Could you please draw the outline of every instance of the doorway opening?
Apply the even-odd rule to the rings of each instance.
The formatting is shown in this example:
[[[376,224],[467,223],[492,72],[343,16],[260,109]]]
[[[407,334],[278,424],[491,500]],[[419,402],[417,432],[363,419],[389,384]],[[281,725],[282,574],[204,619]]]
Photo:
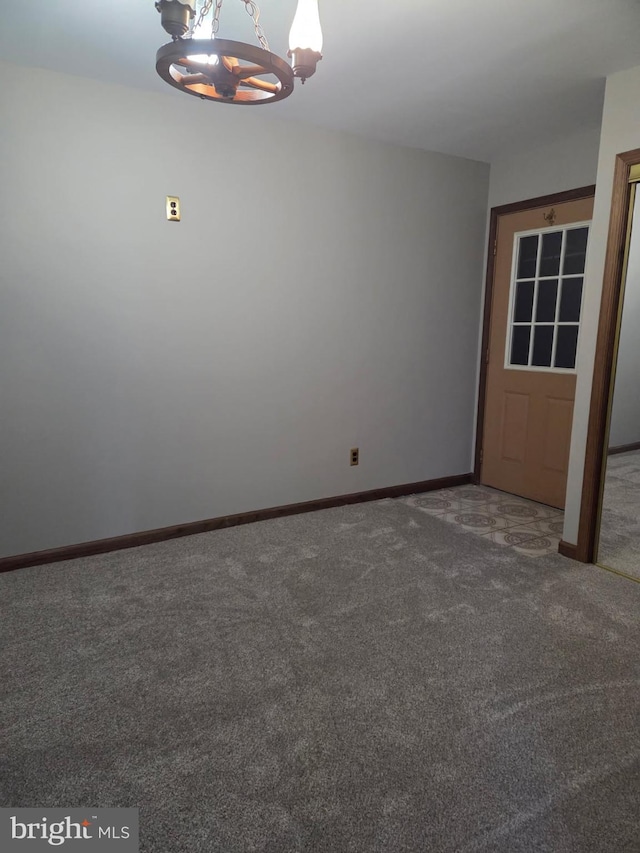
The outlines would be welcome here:
[[[637,432],[628,433],[626,403],[637,403],[637,356],[634,349],[637,339],[637,323],[632,315],[640,292],[638,220],[640,216],[638,185],[640,181],[640,148],[619,154],[616,158],[591,398],[578,537],[574,557],[582,562],[595,563],[635,581],[640,580],[638,561],[640,538],[638,531],[640,466]],[[626,389],[625,375],[631,371],[630,391]],[[632,412],[632,426],[637,429],[637,411]]]

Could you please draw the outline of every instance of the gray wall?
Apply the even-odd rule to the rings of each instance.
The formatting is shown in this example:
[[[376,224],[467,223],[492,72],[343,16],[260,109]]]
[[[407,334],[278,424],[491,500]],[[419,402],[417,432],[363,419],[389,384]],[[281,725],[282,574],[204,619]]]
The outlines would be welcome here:
[[[498,158],[491,165],[489,200],[489,208],[493,207],[594,184],[596,180],[600,134],[600,127],[582,130],[571,135],[554,140],[547,145],[509,157]]]
[[[609,447],[615,447],[640,442],[640,192],[636,196],[633,220],[634,224],[628,262],[615,382],[609,440]]]
[[[165,96],[2,64],[0,160],[5,203],[0,210],[0,361],[2,472],[0,555],[14,554],[253,509],[470,471],[488,169],[485,164],[370,142],[353,136],[261,118],[258,113],[210,104],[168,91]],[[184,221],[169,224],[164,217],[164,195],[180,195]],[[361,466],[348,467],[349,447],[361,447]]]

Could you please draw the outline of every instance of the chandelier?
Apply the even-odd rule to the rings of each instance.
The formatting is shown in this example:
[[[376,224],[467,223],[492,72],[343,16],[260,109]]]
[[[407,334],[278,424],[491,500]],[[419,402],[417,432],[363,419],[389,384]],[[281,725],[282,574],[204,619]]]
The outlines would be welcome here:
[[[182,91],[205,99],[232,104],[265,104],[284,99],[293,92],[295,76],[303,81],[315,73],[317,62],[321,59],[322,39],[317,0],[299,0],[289,36],[289,56],[292,60],[291,65],[271,51],[260,22],[260,11],[254,0],[241,0],[253,22],[258,45],[218,38],[222,0],[157,0],[155,7],[160,12],[162,26],[173,38],[156,52],[156,70],[163,80]]]

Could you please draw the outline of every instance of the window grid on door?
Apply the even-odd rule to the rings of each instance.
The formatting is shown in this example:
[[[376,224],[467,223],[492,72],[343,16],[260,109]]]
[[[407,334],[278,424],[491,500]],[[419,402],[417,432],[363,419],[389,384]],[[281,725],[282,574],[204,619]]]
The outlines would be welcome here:
[[[515,235],[505,367],[509,368],[553,372],[575,372],[576,355],[582,305],[583,285],[589,222],[564,227],[540,229]]]

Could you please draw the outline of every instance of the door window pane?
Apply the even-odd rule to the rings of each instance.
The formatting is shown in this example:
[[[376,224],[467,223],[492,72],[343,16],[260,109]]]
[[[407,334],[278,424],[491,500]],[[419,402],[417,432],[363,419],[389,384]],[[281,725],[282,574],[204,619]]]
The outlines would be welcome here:
[[[514,312],[514,322],[531,322],[533,313],[534,284],[533,280],[528,282],[517,282],[515,309]]]
[[[529,347],[531,331],[531,326],[514,326],[512,332],[512,342],[510,363],[514,365],[527,365],[529,357]]]
[[[536,266],[538,246],[538,235],[534,235],[521,238],[519,242],[519,247],[517,277],[518,279],[529,278],[534,278],[536,274]]]
[[[535,326],[532,365],[537,366],[550,367],[551,363],[553,342],[554,329],[553,325]]]
[[[555,360],[555,367],[562,368],[575,368],[577,344],[579,325],[570,326],[559,326],[557,332],[558,337],[557,340]]]
[[[573,279],[563,279],[560,306],[559,318],[560,322],[578,322],[580,318],[580,313],[582,296],[583,282],[583,278],[575,278]]]
[[[539,274],[541,277],[550,276],[555,276],[559,274],[561,250],[562,245],[563,231],[549,233],[543,234],[541,257]]]
[[[555,322],[558,285],[558,279],[550,280],[540,281],[538,285],[538,294],[536,310],[536,322]]]
[[[566,242],[563,269],[563,275],[581,274],[584,272],[587,246],[588,232],[588,227],[571,229],[566,232]]]
[[[583,274],[589,228],[585,226],[559,226],[553,229],[542,228],[537,232],[514,236],[515,267],[512,273],[510,292],[510,312],[507,336],[505,366],[536,370],[575,370],[576,352],[583,294]]]

